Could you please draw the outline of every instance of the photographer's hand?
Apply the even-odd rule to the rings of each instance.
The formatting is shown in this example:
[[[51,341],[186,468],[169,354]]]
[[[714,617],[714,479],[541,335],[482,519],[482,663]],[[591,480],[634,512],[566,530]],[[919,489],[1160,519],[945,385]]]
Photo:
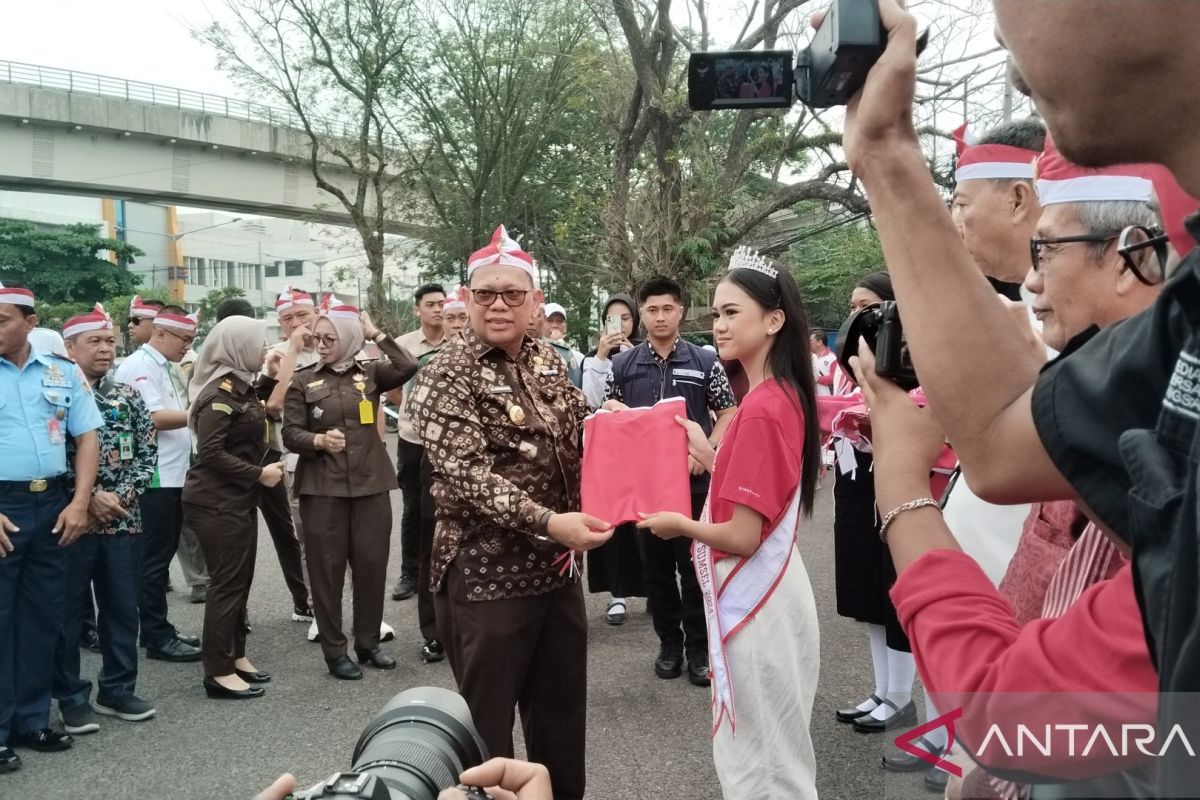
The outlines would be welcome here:
[[[505,758],[495,758],[463,773],[459,778],[464,785],[486,787],[486,791],[496,800],[553,800],[553,794],[548,770],[541,764]],[[460,789],[447,789],[439,794],[438,800],[465,800],[466,795]]]
[[[256,796],[255,800],[283,800],[296,789],[296,779],[291,773],[285,773],[269,786],[263,790]]]

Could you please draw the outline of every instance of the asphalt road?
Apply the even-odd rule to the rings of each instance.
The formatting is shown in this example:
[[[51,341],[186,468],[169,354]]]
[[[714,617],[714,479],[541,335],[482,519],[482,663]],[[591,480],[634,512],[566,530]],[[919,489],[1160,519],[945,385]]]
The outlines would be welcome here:
[[[157,704],[158,715],[150,721],[133,723],[102,717],[100,732],[78,738],[73,750],[53,755],[20,751],[25,767],[18,773],[0,776],[0,800],[73,800],[77,798],[202,800],[251,797],[283,771],[292,771],[305,787],[348,765],[351,751],[367,720],[396,692],[422,684],[454,688],[448,664],[424,665],[420,662],[415,600],[386,603],[385,619],[397,629],[397,641],[385,646],[400,664],[393,672],[368,671],[361,682],[340,682],[327,675],[318,646],[305,640],[307,625],[290,621],[290,604],[266,529],[260,533],[257,574],[249,605],[253,628],[248,644],[251,661],[274,676],[264,698],[247,702],[212,701],[203,695],[200,664],[176,665],[142,659],[138,693]],[[638,800],[714,800],[721,796],[711,762],[709,693],[682,680],[658,680],[651,671],[657,644],[642,600],[633,601],[629,622],[619,628],[603,624],[604,596],[590,596],[588,775],[590,797]],[[833,720],[834,710],[866,695],[873,687],[865,629],[834,614],[831,496],[828,486],[821,494],[814,517],[804,523],[800,545],[816,592],[821,624],[821,678],[812,724],[818,764],[818,787],[821,798],[929,798],[918,776],[886,776],[878,764],[887,744],[882,736],[861,735]],[[175,564],[169,616],[183,632],[200,632],[203,606],[189,604],[183,579]],[[390,574],[395,575],[399,562],[399,535],[393,537]],[[84,674],[95,675],[99,656],[84,653]],[[399,492],[393,502],[399,520]]]

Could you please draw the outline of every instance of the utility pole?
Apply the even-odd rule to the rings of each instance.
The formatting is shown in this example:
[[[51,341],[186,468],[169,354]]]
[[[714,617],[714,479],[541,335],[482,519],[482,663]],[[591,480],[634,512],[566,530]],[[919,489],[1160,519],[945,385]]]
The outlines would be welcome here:
[[[1013,70],[1013,63],[1011,53],[1006,57],[1005,68],[1005,79],[1002,106],[1002,115],[1005,123],[1010,122],[1013,116],[1014,94],[1014,87],[1012,78]]]

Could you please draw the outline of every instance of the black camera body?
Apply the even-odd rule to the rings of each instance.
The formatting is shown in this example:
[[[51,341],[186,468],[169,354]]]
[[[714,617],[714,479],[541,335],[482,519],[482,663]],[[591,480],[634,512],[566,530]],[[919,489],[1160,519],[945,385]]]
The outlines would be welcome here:
[[[891,381],[907,392],[920,386],[905,337],[897,305],[894,301],[885,301],[879,304],[868,306],[852,314],[841,326],[835,344],[835,353],[842,368],[849,376],[854,374],[850,364],[850,358],[858,354],[860,341],[865,340],[875,355],[876,363],[876,374]]]
[[[868,73],[887,47],[887,33],[882,24],[878,0],[833,0],[810,45],[796,56],[794,68],[790,51],[752,51],[697,52],[690,55],[688,69],[688,105],[694,110],[789,108],[796,97],[810,107],[825,108],[844,105],[864,86]],[[918,38],[917,53],[921,54],[928,41],[928,31]]]

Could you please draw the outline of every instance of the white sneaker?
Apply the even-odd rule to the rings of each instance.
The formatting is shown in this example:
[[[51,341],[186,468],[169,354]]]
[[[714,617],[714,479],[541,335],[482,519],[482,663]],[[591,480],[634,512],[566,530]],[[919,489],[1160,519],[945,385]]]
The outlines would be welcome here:
[[[393,628],[385,622],[382,622],[380,629],[380,642],[388,642],[394,640],[395,636],[395,632]]]
[[[318,628],[315,619],[310,625],[306,637],[309,642],[318,642]]]

